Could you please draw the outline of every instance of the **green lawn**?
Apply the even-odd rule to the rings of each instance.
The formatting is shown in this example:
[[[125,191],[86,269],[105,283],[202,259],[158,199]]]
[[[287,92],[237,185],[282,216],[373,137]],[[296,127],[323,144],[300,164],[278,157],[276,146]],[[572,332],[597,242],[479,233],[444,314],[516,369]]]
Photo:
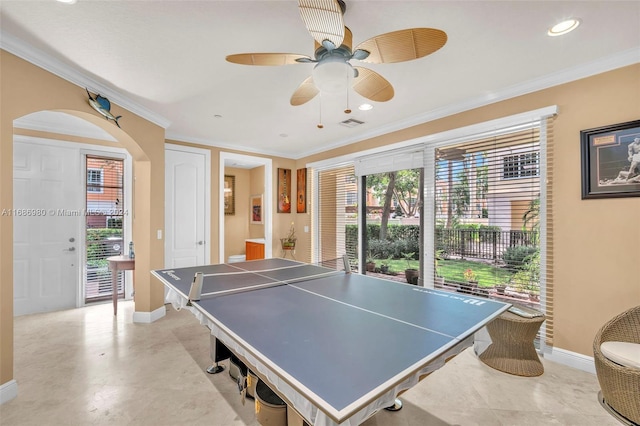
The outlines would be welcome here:
[[[465,260],[438,260],[438,275],[442,276],[448,281],[466,282],[463,274],[465,270],[472,269],[475,273],[480,287],[490,287],[496,284],[507,284],[513,274],[507,270],[484,263]],[[407,261],[403,259],[393,259],[389,261],[389,270],[396,273],[403,273],[407,266]],[[416,259],[409,262],[411,268],[419,269],[419,263]],[[376,259],[376,267],[380,267],[382,260]]]
[[[464,282],[466,281],[463,274],[465,270],[472,269],[475,273],[480,287],[490,287],[496,284],[507,284],[510,280],[513,273],[505,269],[497,267],[484,263],[465,260],[438,260],[438,274],[447,280]]]

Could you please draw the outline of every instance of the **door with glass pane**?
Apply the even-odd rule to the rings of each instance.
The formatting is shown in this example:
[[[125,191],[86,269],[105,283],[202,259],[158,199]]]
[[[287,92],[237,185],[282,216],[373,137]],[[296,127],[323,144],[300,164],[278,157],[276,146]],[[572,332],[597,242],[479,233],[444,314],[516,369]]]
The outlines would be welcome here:
[[[124,161],[120,159],[87,155],[85,159],[86,165],[86,183],[85,226],[86,250],[85,279],[85,303],[103,300],[112,299],[112,282],[107,257],[128,253],[128,242],[123,241],[123,231],[124,217],[127,213],[127,207],[124,203]],[[118,295],[124,295],[124,273],[118,277]]]

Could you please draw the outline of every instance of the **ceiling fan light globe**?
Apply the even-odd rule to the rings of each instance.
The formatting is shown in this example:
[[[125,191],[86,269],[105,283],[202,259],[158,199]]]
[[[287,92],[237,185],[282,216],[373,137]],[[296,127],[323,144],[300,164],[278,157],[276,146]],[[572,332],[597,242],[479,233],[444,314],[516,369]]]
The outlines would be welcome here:
[[[343,93],[350,85],[354,74],[352,66],[342,58],[327,58],[315,66],[312,73],[314,83],[321,92],[330,94]]]

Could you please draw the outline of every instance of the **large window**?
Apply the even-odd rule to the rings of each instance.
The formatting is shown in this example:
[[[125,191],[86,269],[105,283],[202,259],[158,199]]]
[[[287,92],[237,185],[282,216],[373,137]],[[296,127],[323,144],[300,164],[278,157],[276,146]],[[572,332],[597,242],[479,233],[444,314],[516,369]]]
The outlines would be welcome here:
[[[355,195],[342,195],[355,190],[355,183],[348,185],[349,179],[341,181],[334,176],[344,169],[335,169],[317,174],[320,180],[315,187],[320,192],[316,259],[336,255],[335,246],[342,246],[352,259],[359,257],[361,270],[365,270],[365,262],[379,249],[379,263],[393,264],[399,252],[404,264],[411,268],[413,262],[419,261],[420,277],[417,285],[434,286],[450,291],[493,297],[538,308],[546,313],[546,321],[541,329],[547,345],[552,345],[553,323],[553,273],[546,267],[553,258],[553,239],[545,230],[553,226],[552,207],[552,194],[546,191],[553,177],[552,170],[547,165],[553,162],[552,125],[557,108],[553,106],[501,119],[427,136],[423,140],[401,142],[385,151],[375,148],[359,157],[345,156],[339,159],[342,164],[353,161],[355,174],[358,178],[358,210],[353,212],[339,203],[351,204]],[[387,221],[387,225],[413,220],[418,230],[419,255],[408,246],[401,246],[396,232],[367,244],[372,220]],[[388,182],[398,178],[398,172],[422,171],[419,192],[403,197],[383,189],[395,187]],[[353,241],[345,228],[357,215],[360,228],[354,227]],[[324,160],[319,167],[326,167],[333,160]],[[347,238],[340,244],[334,243],[346,234]],[[389,254],[392,246],[397,253]],[[341,190],[337,182],[344,182]],[[389,194],[389,203],[384,202]]]
[[[436,284],[443,289],[493,297],[537,307],[540,302],[540,240],[539,213],[541,188],[538,170],[540,139],[538,127],[521,131],[517,131],[490,138],[481,138],[454,145],[438,148],[436,156],[438,165],[435,175],[436,185],[439,189],[435,209],[434,245],[436,252]]]

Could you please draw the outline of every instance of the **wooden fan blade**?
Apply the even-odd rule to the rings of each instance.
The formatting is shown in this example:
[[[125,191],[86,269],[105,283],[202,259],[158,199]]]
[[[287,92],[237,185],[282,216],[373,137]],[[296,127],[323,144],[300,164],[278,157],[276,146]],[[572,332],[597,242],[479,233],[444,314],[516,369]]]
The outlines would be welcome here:
[[[268,66],[276,66],[294,64],[298,64],[297,59],[304,58],[311,60],[311,58],[305,55],[280,53],[245,53],[241,54],[237,54],[229,55],[225,58],[228,62],[245,65]]]
[[[393,87],[386,79],[376,72],[370,69],[361,67],[354,67],[358,72],[358,76],[353,79],[353,89],[362,96],[373,101],[382,102],[386,102],[393,98],[394,94],[394,90]]]
[[[383,34],[374,37],[356,46],[356,49],[361,49],[369,51],[370,55],[362,61],[370,63],[391,63],[407,61],[423,57],[428,55],[440,49],[447,41],[447,36],[445,32],[437,29],[427,28],[411,28]]]
[[[309,101],[315,97],[319,92],[319,91],[313,82],[312,77],[310,76],[302,82],[298,88],[294,92],[290,100],[291,105],[298,106],[303,104]]]
[[[337,48],[342,44],[344,37],[344,25],[342,11],[339,4],[336,0],[299,0],[299,8],[302,19],[307,29],[313,38],[321,45],[324,40],[330,40]]]

